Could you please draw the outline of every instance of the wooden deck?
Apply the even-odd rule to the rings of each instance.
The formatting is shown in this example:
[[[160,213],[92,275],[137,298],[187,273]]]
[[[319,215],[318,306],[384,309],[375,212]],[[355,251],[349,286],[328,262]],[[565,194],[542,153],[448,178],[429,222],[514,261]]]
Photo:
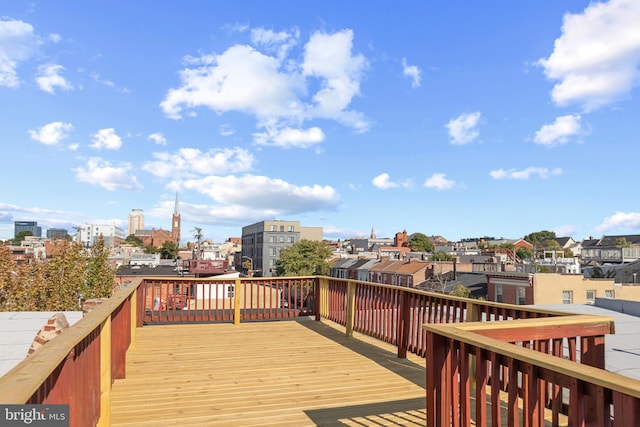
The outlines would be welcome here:
[[[406,360],[396,358],[394,347],[366,337],[349,338],[330,322],[303,320],[230,324],[212,324],[149,326],[137,329],[136,347],[127,353],[126,379],[116,380],[112,390],[111,426],[118,426],[286,426],[346,426],[387,425],[424,426],[426,422],[425,361],[412,355]]]

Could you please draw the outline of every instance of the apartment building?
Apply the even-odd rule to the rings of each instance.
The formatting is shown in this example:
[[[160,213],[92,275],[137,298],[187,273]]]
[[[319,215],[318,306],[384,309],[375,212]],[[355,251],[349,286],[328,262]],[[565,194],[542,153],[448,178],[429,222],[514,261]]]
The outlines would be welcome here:
[[[323,227],[302,227],[298,221],[268,220],[255,223],[242,228],[242,240],[241,265],[248,261],[247,267],[242,268],[251,275],[260,277],[271,277],[275,275],[275,269],[280,251],[302,240],[323,241]]]

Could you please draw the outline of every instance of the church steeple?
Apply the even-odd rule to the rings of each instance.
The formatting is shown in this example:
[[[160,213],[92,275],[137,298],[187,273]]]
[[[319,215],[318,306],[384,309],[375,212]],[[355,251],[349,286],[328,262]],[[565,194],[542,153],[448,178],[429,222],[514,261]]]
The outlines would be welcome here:
[[[180,242],[180,235],[181,231],[180,228],[181,224],[181,220],[179,210],[178,194],[176,191],[176,196],[175,203],[174,212],[172,216],[172,227],[171,231],[172,239],[179,248]]]

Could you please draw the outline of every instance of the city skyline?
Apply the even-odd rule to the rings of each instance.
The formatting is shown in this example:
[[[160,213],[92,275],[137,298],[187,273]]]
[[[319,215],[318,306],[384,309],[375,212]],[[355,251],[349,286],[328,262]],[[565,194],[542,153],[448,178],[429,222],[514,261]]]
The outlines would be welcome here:
[[[304,9],[286,0],[262,4],[244,0],[224,5],[202,1],[183,3],[144,1],[133,3],[118,1],[103,4],[30,2],[5,3],[0,21],[0,112],[4,118],[0,140],[5,151],[4,185],[0,202],[0,239],[13,238],[13,221],[37,221],[43,229],[105,223],[126,229],[131,209],[143,209],[146,228],[170,229],[176,194],[180,196],[182,240],[189,240],[193,229],[200,228],[206,239],[218,242],[240,235],[242,226],[269,219],[295,220],[306,226],[323,227],[326,239],[366,237],[374,227],[379,236],[390,237],[400,231],[442,236],[452,241],[479,236],[514,239],[545,229],[573,239],[640,233],[640,208],[631,196],[635,190],[628,160],[638,155],[640,58],[640,3],[628,0],[506,3],[501,2],[424,4],[413,0],[401,4],[324,2]]]

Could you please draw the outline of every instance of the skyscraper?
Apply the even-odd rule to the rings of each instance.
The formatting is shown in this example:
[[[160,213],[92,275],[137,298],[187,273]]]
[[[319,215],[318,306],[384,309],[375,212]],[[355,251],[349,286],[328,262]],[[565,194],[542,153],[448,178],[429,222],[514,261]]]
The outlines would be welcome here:
[[[132,235],[136,233],[137,230],[144,230],[144,217],[142,209],[132,209],[132,211],[128,217],[128,235]]]

